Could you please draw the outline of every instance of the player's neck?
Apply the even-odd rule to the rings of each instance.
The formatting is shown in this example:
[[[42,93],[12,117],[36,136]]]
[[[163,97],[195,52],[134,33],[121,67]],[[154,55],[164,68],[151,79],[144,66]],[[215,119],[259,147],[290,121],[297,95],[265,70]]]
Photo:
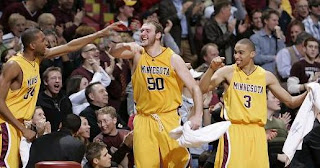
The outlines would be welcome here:
[[[256,67],[253,63],[249,63],[249,64],[241,68],[241,69],[246,75],[250,75],[255,71]]]
[[[27,60],[31,61],[34,61],[36,57],[33,52],[27,51],[29,50],[24,50],[23,53],[23,58],[24,56]]]
[[[162,52],[162,48],[160,44],[154,43],[156,44],[154,44],[150,46],[145,47],[146,52],[150,55],[150,56],[155,57],[161,54]]]

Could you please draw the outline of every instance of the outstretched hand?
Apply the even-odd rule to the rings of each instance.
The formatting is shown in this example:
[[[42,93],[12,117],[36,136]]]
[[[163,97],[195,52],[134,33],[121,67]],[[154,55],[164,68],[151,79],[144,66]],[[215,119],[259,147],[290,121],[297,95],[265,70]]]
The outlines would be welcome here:
[[[112,24],[107,26],[107,27],[101,30],[100,29],[101,36],[108,36],[113,33],[111,32],[113,31],[121,31],[121,27],[119,26],[123,23],[119,22],[116,22]]]

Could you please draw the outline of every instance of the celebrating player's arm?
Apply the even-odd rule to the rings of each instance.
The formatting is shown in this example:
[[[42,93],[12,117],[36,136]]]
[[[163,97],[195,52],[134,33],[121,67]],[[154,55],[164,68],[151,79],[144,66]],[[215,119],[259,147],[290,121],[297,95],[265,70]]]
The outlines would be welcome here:
[[[267,86],[270,90],[281,102],[285,103],[288,107],[292,108],[296,108],[300,106],[304,100],[307,94],[307,92],[304,92],[304,93],[297,96],[292,96],[283,88],[282,88],[277,79],[271,72],[267,71],[266,72],[266,84]]]
[[[232,66],[224,66],[224,57],[215,57],[211,62],[210,66],[206,72],[203,75],[200,81],[200,83],[199,85],[202,92],[202,93],[206,93],[212,90],[213,90],[223,82],[227,80],[228,75],[232,74],[233,69]]]
[[[117,26],[121,23],[117,22],[116,22],[99,31],[89,35],[79,38],[73,40],[66,44],[62,45],[52,48],[48,48],[45,53],[45,57],[48,58],[54,58],[54,57],[70,53],[71,52],[81,49],[82,47],[98,38],[109,36],[113,30],[119,30],[121,29]]]
[[[10,87],[11,90],[16,90],[20,89],[22,81],[23,76],[22,75],[20,66],[14,61],[9,61],[4,65],[3,70],[0,77],[0,114],[6,122],[10,123],[11,124],[22,132],[23,136],[28,140],[32,140],[35,136],[36,134],[35,132],[31,130],[26,128],[21,122],[17,120],[9,109],[6,103],[6,98]]]
[[[179,55],[174,54],[171,58],[171,63],[175,71],[180,78],[188,89],[192,95],[194,103],[194,111],[195,111],[194,115],[189,118],[189,121],[191,121],[191,129],[198,129],[202,124],[203,107],[203,103],[202,94],[200,89],[193,77],[191,75],[187,67],[182,59]]]
[[[138,60],[139,60],[143,50],[143,47],[134,42],[130,42],[132,43],[119,43],[114,46],[115,47],[110,48],[109,52],[113,57],[117,58],[132,59],[132,57],[134,62],[133,67],[133,72],[135,69],[136,64],[137,66]]]

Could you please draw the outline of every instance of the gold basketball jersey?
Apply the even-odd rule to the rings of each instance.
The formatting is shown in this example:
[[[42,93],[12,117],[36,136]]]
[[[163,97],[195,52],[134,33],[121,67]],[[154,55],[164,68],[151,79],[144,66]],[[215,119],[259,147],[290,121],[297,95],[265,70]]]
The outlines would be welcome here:
[[[163,52],[155,58],[151,57],[144,49],[139,61],[135,71],[132,77],[132,82],[134,94],[134,100],[136,104],[136,109],[139,114],[144,113],[142,114],[162,113],[169,112],[177,109],[181,104],[182,98],[182,91],[183,83],[182,81],[175,72],[171,64],[171,58],[174,53],[170,48],[162,48]]]
[[[256,68],[252,74],[247,75],[235,64],[231,66],[233,66],[234,70],[232,79],[226,92],[224,95],[224,104],[223,117],[228,120],[229,120],[233,123],[246,124],[253,123],[261,125],[266,125],[267,112],[266,91],[266,73],[264,69],[258,66]]]
[[[37,59],[34,61],[30,61],[23,57],[21,53],[18,53],[17,56],[13,56],[10,60],[10,61],[14,61],[18,63],[20,67],[23,74],[23,78],[22,82],[21,87],[20,89],[14,90],[9,89],[8,94],[6,98],[6,103],[8,107],[15,117],[15,118],[20,119],[30,120],[31,119],[34,112],[38,96],[41,80],[40,82],[39,67],[39,59],[35,58]],[[1,123],[5,122],[2,116],[0,116],[0,123]]]

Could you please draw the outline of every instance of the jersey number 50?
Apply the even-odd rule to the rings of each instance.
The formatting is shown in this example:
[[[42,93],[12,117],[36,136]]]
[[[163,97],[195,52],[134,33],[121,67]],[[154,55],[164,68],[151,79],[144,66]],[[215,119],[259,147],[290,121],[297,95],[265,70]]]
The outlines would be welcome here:
[[[148,79],[147,77],[148,89],[151,90],[163,90],[164,88],[164,82],[163,78],[153,78],[149,77]]]

